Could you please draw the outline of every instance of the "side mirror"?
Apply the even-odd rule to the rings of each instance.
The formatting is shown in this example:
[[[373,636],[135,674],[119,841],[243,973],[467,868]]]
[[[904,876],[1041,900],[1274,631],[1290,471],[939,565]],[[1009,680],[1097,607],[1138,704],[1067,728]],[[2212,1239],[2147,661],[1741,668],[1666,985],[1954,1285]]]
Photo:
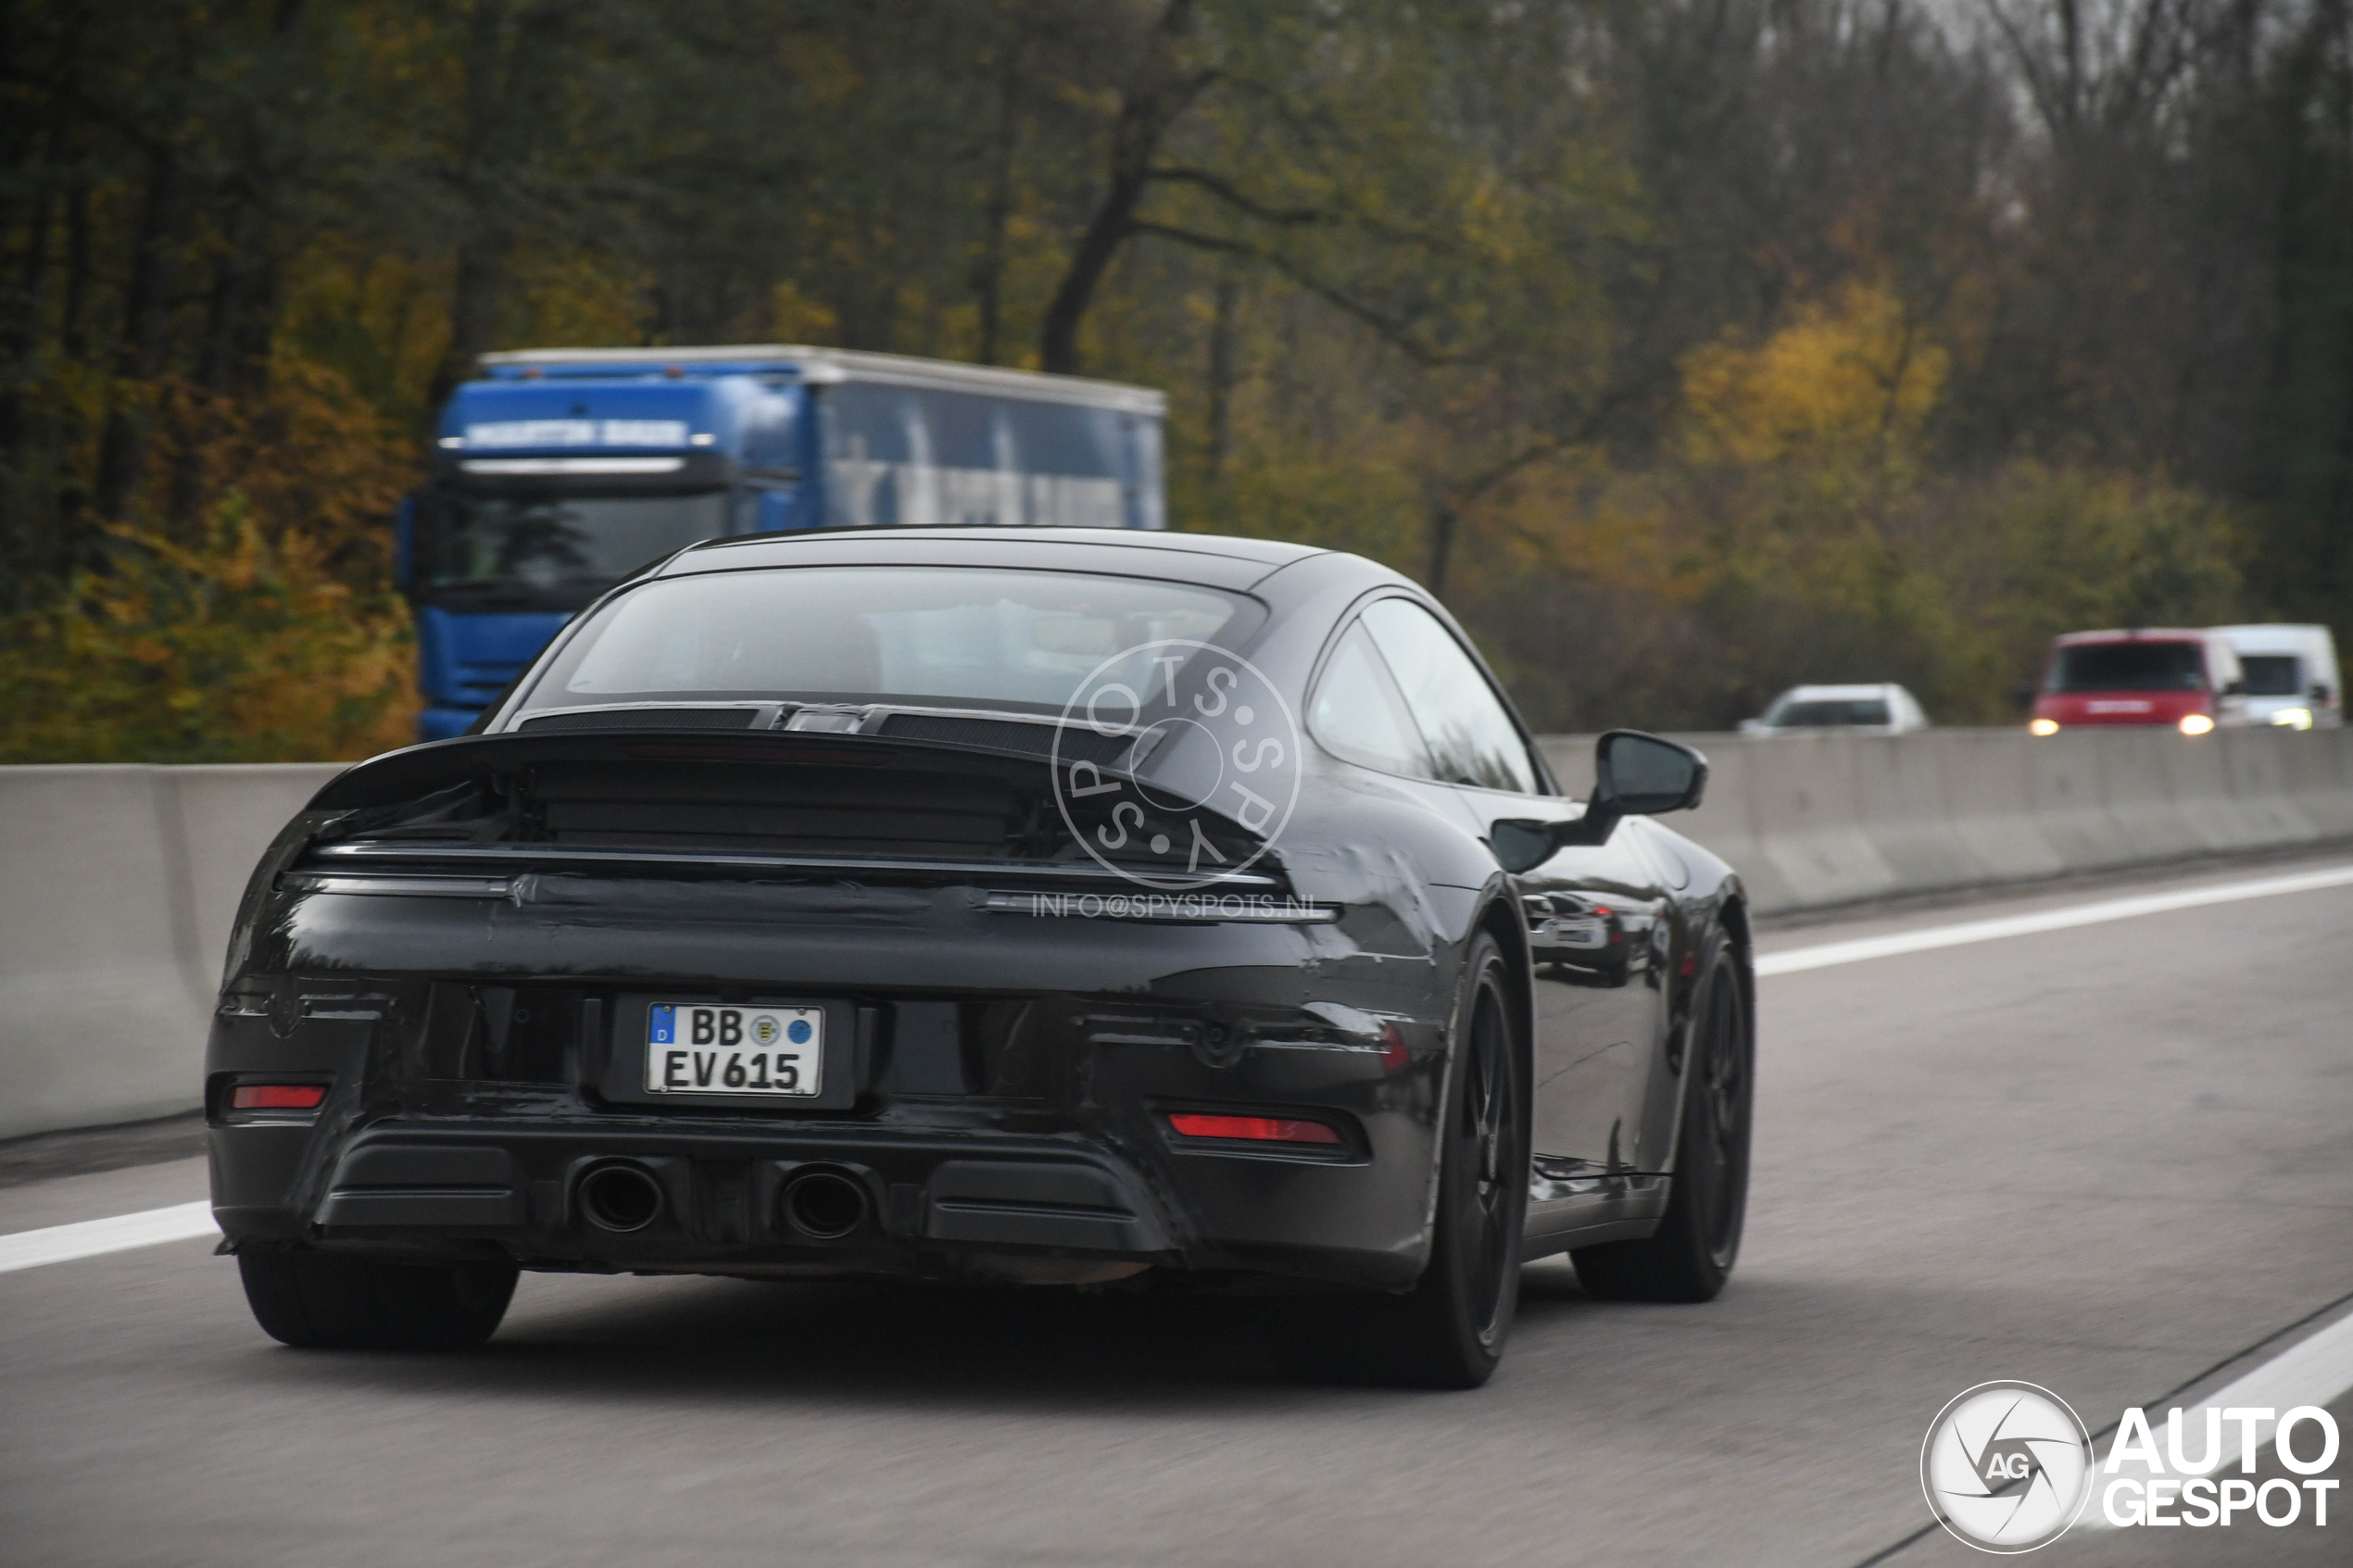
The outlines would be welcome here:
[[[1738,724],[1739,733],[1753,734],[1767,733],[1770,727],[1764,719],[1755,717],[1741,720]]]
[[[2008,695],[2013,705],[2018,708],[2024,709],[2031,707],[2035,699],[2035,687],[2031,684],[2020,684],[2011,688]]]
[[[1596,744],[1596,799],[1610,798],[1625,815],[1654,815],[1697,807],[1703,800],[1709,767],[1705,756],[1693,748],[1643,732],[1620,730],[1606,732]]]
[[[416,498],[413,493],[401,496],[397,504],[395,521],[395,587],[405,593],[412,586],[415,577],[415,526]]]
[[[2227,696],[2236,696],[2246,695],[2246,684],[2244,680],[2233,680],[2225,684],[2221,695]]]
[[[1493,822],[1489,842],[1503,868],[1516,874],[1535,868],[1563,847],[1605,845],[1619,821],[1629,815],[1652,815],[1697,807],[1702,801],[1709,771],[1705,757],[1695,749],[1642,732],[1617,729],[1601,735],[1596,747],[1596,784],[1582,819],[1553,823],[1522,819]]]
[[[2313,701],[2324,704],[2332,698],[2332,688],[2324,683],[2315,683],[2311,687],[2311,697]]]

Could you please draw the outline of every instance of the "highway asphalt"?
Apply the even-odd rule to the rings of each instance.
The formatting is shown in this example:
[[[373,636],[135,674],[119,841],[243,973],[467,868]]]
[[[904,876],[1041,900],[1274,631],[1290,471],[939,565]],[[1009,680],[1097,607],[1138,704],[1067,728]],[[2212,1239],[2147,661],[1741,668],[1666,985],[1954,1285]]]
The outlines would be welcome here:
[[[0,1562],[29,1565],[563,1564],[1199,1565],[1919,1564],[1987,1562],[1932,1526],[1917,1478],[1923,1432],[1951,1396],[1986,1379],[2031,1380],[2060,1394],[2098,1431],[2131,1406],[2183,1403],[2353,1311],[2353,885],[2259,897],[1765,978],[1755,1176],[1746,1248],[1727,1294],[1706,1307],[1624,1307],[1584,1299],[1564,1261],[1530,1266],[1510,1359],[1487,1390],[1437,1396],[1288,1381],[1239,1305],[1042,1290],[989,1292],[525,1275],[508,1323],[485,1352],[461,1357],[305,1353],[274,1347],[249,1321],[231,1262],[191,1239],[0,1273]],[[2340,1490],[2330,1525],[2078,1532],[2029,1561],[2067,1564],[2353,1562],[2353,1497]],[[180,1160],[0,1188],[0,1235],[201,1198],[202,1161]],[[2113,897],[2081,890],[1772,932],[1767,953]],[[2143,880],[2126,891],[2172,891],[2295,871],[2279,865]],[[2351,1451],[2353,1400],[2328,1390]]]

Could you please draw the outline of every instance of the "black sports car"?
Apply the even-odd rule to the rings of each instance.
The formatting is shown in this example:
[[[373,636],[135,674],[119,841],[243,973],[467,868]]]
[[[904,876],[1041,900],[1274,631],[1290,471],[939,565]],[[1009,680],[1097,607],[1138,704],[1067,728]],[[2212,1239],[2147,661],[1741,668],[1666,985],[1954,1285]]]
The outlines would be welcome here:
[[[207,1062],[214,1204],[261,1326],[297,1346],[464,1346],[496,1329],[520,1269],[787,1276],[846,1273],[1276,1292],[1390,1378],[1452,1386],[1482,1382],[1504,1348],[1522,1260],[1568,1250],[1588,1290],[1617,1298],[1704,1300],[1724,1284],[1742,1233],[1750,1118],[1753,985],[1743,888],[1728,866],[1643,817],[1697,803],[1706,765],[1692,750],[1631,731],[1602,737],[1593,799],[1568,800],[1453,621],[1412,582],[1357,557],[1258,540],[1063,530],[892,530],[738,538],[694,546],[623,584],[573,621],[470,735],[377,757],[330,783],[266,853],[240,908]]]

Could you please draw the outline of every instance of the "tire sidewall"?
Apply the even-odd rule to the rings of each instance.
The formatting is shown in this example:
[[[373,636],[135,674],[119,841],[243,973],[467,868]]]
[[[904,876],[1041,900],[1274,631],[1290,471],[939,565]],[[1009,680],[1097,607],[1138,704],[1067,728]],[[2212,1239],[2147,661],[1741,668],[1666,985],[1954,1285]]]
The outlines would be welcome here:
[[[1698,1140],[1704,1136],[1708,1055],[1717,1047],[1709,1034],[1718,988],[1731,985],[1735,1007],[1736,1036],[1731,1046],[1740,1064],[1739,1129],[1740,1166],[1733,1191],[1723,1196],[1735,1213],[1729,1245],[1720,1260],[1694,1214],[1671,1215],[1670,1222],[1682,1219],[1693,1266],[1717,1289],[1728,1279],[1737,1261],[1743,1236],[1754,1119],[1755,1073],[1753,988],[1742,985],[1735,948],[1719,925],[1712,928],[1699,965],[1700,981],[1693,994],[1685,1049],[1674,1170],[1679,1183],[1691,1169]],[[1678,1191],[1676,1208],[1687,1208],[1694,1198],[1687,1190]],[[1712,1169],[1709,1179],[1722,1180]]]
[[[1491,934],[1481,931],[1466,957],[1454,1026],[1446,1097],[1440,1129],[1440,1155],[1431,1263],[1423,1288],[1437,1287],[1444,1292],[1443,1315],[1455,1331],[1457,1355],[1465,1370],[1481,1382],[1500,1361],[1516,1314],[1518,1272],[1528,1198],[1529,1073],[1522,1022],[1512,1005],[1510,963]],[[1459,1129],[1471,1086],[1471,1061],[1480,994],[1491,973],[1507,1035],[1504,1066],[1511,1084],[1512,1145],[1506,1160],[1518,1177],[1505,1176],[1504,1254],[1500,1266],[1500,1297],[1491,1323],[1480,1323],[1478,1270],[1476,1148]]]

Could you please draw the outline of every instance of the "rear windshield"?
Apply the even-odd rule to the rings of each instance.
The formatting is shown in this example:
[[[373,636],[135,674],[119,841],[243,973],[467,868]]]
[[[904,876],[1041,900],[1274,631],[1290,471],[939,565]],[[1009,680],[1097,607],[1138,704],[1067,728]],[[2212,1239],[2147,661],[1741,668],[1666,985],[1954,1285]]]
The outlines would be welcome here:
[[[2246,693],[2251,696],[2267,696],[2301,695],[2303,689],[2298,659],[2293,655],[2242,655],[2239,659]]]
[[[2203,649],[2199,644],[2185,642],[2139,642],[2070,646],[2057,649],[2045,688],[2054,693],[2204,690]]]
[[[526,709],[669,698],[925,702],[1057,714],[1092,671],[1116,660],[1105,677],[1141,694],[1161,683],[1152,645],[1170,639],[1212,642],[1252,605],[1251,600],[1190,584],[1065,572],[925,567],[813,567],[746,571],[654,580],[628,592],[595,614],[529,694]]]
[[[1774,710],[1770,722],[1776,727],[1883,726],[1892,723],[1888,704],[1882,699],[1810,699],[1786,702]]]

